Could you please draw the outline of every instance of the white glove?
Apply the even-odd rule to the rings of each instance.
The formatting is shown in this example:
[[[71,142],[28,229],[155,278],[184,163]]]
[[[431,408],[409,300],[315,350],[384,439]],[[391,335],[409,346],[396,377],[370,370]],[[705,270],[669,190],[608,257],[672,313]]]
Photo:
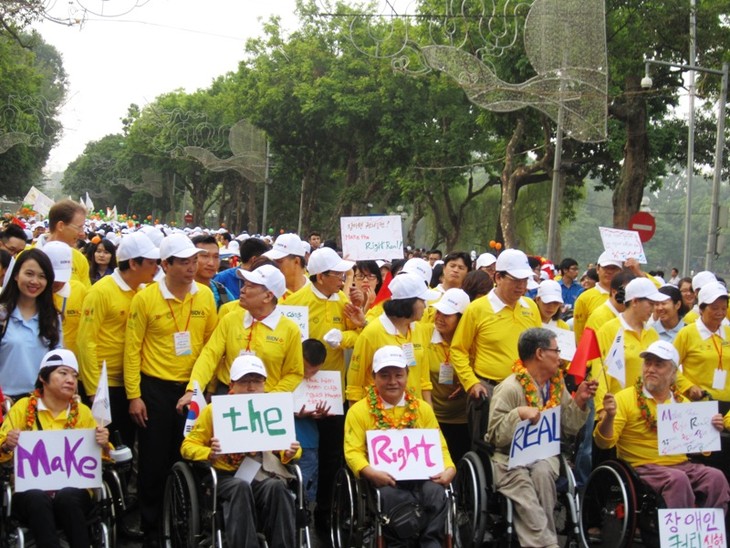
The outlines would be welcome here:
[[[343,339],[342,333],[338,328],[333,328],[324,335],[323,339],[331,348],[335,349],[339,348]]]

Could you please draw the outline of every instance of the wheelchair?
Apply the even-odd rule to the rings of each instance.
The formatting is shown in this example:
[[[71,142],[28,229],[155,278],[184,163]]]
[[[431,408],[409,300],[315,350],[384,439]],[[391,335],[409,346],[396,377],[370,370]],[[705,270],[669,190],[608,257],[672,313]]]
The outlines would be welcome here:
[[[336,472],[333,488],[331,511],[331,525],[330,540],[334,548],[345,548],[384,547],[383,526],[388,523],[388,517],[384,515],[380,498],[380,491],[363,478],[356,478],[349,468],[343,467]],[[445,488],[448,505],[444,546],[449,547],[453,546],[453,526],[456,510],[454,493],[450,487]]]
[[[114,548],[116,544],[115,509],[113,502],[113,488],[111,484],[115,481],[116,471],[113,464],[104,464],[102,487],[93,490],[91,509],[87,517],[87,525],[92,546],[102,548]],[[0,545],[4,548],[22,548],[35,545],[29,529],[17,518],[12,514],[13,478],[13,467],[5,465],[0,471],[0,482],[2,490],[2,516],[0,520]]]
[[[215,468],[206,462],[178,461],[173,466],[167,479],[163,501],[162,532],[162,545],[168,548],[208,547],[213,548],[222,548],[226,546],[222,511],[218,504],[217,495],[218,476]],[[301,472],[297,465],[287,465],[288,471],[296,477],[290,483],[295,499],[295,508],[297,535],[297,544],[304,548],[309,548],[311,544],[308,525],[308,516]]]

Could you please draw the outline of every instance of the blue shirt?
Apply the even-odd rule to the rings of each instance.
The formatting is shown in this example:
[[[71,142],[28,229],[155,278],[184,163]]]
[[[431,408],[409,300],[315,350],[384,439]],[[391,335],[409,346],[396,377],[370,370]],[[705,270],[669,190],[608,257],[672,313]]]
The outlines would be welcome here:
[[[232,296],[236,296],[240,295],[240,290],[243,282],[236,276],[237,267],[233,267],[218,273],[213,279],[214,280],[224,285],[228,290]]]
[[[40,362],[49,349],[48,343],[39,338],[39,324],[38,313],[26,321],[22,316],[17,306],[8,319],[7,329],[0,343],[0,386],[5,395],[15,396],[32,392],[38,376]],[[59,335],[61,324],[59,320]]]
[[[318,427],[314,419],[310,418],[295,418],[295,426],[296,438],[300,443],[303,448],[318,448],[319,444],[319,434]]]
[[[678,333],[685,325],[684,321],[680,318],[677,324],[674,328],[667,330],[662,324],[660,320],[657,320],[652,326],[657,333],[659,334],[660,340],[667,341],[665,342],[673,343]]]
[[[561,278],[559,282],[561,288],[564,304],[574,307],[575,302],[577,298],[585,289],[575,280],[569,287],[563,284],[563,279],[565,278]]]
[[[216,305],[216,309],[219,309],[222,303],[220,293],[215,283],[210,283],[209,286],[214,296]],[[226,294],[227,298],[225,302],[229,302],[235,300],[235,299],[231,292],[225,285],[220,282],[218,282],[222,287]],[[216,279],[212,281],[217,281]]]

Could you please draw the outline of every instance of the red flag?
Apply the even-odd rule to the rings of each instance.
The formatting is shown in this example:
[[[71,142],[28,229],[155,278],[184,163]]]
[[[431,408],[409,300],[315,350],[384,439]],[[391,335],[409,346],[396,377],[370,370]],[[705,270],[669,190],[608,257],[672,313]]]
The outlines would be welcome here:
[[[2,424],[5,414],[4,404],[5,402],[5,398],[1,388],[0,389],[0,424]]]
[[[586,378],[587,366],[588,361],[601,357],[601,353],[597,341],[595,332],[590,328],[585,328],[583,332],[582,336],[570,365],[568,369],[568,373],[574,376],[578,385]]]
[[[372,303],[371,308],[377,304],[385,301],[391,299],[391,293],[389,289],[389,285],[392,279],[392,275],[389,271],[383,279],[380,290],[377,293],[375,301]]]

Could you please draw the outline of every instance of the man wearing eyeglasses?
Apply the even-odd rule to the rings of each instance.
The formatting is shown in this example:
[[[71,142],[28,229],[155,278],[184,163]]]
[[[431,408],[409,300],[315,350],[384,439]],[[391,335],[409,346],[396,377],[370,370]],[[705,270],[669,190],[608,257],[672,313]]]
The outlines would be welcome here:
[[[15,224],[9,224],[0,234],[0,249],[4,249],[14,257],[16,256],[25,249],[27,241],[25,231],[19,226]]]
[[[517,344],[520,334],[532,327],[540,327],[542,323],[540,313],[534,301],[524,297],[528,281],[533,275],[526,255],[521,251],[509,248],[500,254],[496,263],[495,287],[489,294],[470,303],[460,321],[453,338],[451,348],[452,364],[461,384],[473,399],[490,396],[496,385],[510,375],[512,366],[518,357]]]
[[[572,398],[564,385],[556,336],[552,331],[544,328],[531,328],[521,334],[517,347],[520,360],[514,367],[514,372],[495,388],[490,404],[489,420],[486,441],[494,446],[495,481],[497,489],[514,503],[514,525],[520,546],[558,547],[558,540],[553,514],[556,503],[556,481],[559,471],[559,456],[551,456],[523,466],[508,468],[510,451],[514,435],[521,421],[528,420],[533,424],[537,424],[543,410],[559,406],[561,431],[568,435],[575,435],[585,422],[588,415],[587,403],[595,394],[597,382],[593,381],[582,382]]]
[[[68,198],[55,203],[50,209],[48,214],[49,228],[49,233],[45,239],[40,238],[36,246],[41,249],[46,241],[57,241],[64,242],[72,248],[72,279],[76,279],[90,289],[91,285],[89,274],[89,264],[86,258],[76,247],[77,240],[86,240],[85,229],[84,225],[87,211],[84,206]]]

